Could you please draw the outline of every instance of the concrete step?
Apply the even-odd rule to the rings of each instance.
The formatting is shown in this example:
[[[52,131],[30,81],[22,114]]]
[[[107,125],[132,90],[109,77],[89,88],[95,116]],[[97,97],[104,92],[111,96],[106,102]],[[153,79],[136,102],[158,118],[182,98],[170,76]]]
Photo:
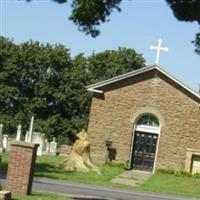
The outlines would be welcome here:
[[[133,186],[144,183],[147,180],[152,176],[152,173],[150,172],[135,170],[128,170],[124,172],[117,177],[116,177],[111,181],[115,183],[130,185]]]

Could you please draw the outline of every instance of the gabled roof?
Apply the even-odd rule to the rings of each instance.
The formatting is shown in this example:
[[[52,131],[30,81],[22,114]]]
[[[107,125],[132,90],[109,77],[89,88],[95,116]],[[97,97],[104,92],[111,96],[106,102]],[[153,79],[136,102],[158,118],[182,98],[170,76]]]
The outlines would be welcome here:
[[[123,80],[129,78],[133,77],[137,75],[143,74],[143,73],[151,71],[156,70],[167,77],[178,85],[180,86],[196,97],[200,100],[200,94],[199,94],[184,84],[180,81],[175,78],[175,77],[171,75],[167,72],[158,66],[156,65],[152,65],[154,66],[150,66],[142,68],[138,70],[136,70],[120,75],[113,78],[108,79],[88,86],[85,88],[89,91],[99,93],[103,93],[103,91],[98,88],[100,88],[107,85]]]

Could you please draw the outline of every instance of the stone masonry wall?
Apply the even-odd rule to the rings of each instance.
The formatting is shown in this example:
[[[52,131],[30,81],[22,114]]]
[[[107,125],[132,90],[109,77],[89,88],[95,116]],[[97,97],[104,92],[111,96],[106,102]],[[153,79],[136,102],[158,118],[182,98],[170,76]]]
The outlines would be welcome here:
[[[10,158],[8,169],[6,183],[6,189],[17,194],[28,195],[26,194],[31,194],[34,167],[36,158],[36,154],[38,145],[36,144],[21,142],[17,142],[11,145],[11,160]]]
[[[184,169],[185,164],[187,149],[199,149],[200,139],[200,117],[199,100],[192,96],[185,90],[165,77],[161,74],[156,74],[153,77],[150,73],[146,73],[139,76],[118,82],[101,89],[105,91],[103,95],[99,94],[94,94],[92,101],[88,129],[89,139],[91,142],[91,146],[92,158],[95,162],[104,161],[106,152],[105,141],[107,140],[111,140],[114,148],[116,149],[116,160],[121,161],[125,161],[130,160],[131,153],[132,140],[134,136],[133,131],[134,124],[140,115],[149,113],[157,116],[161,125],[161,132],[159,137],[159,141],[156,168],[177,169],[175,170]]]

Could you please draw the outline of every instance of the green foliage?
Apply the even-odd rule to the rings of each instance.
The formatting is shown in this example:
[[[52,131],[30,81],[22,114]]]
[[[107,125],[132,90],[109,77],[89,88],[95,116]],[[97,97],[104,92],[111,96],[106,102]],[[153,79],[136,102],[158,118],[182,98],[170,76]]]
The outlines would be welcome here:
[[[120,47],[117,51],[111,50],[107,50],[101,53],[94,54],[88,58],[88,70],[90,74],[91,72],[91,79],[93,83],[99,81],[114,77],[118,75],[126,73],[130,71],[139,69],[140,68],[145,66],[144,64],[145,60],[143,59],[141,55],[137,54],[133,49],[121,48]]]
[[[4,126],[4,133],[11,134],[16,134],[16,126],[21,122],[24,134],[29,126],[31,116],[35,116],[34,131],[45,133],[47,138],[57,137],[59,142],[68,143],[75,140],[75,134],[80,130],[87,127],[87,123],[91,98],[91,94],[87,92],[85,86],[97,81],[109,78],[144,66],[144,59],[133,50],[131,49],[120,48],[116,51],[106,51],[102,53],[94,54],[88,58],[81,54],[72,59],[69,54],[69,50],[62,45],[41,44],[38,42],[30,41],[16,46],[12,41],[0,36],[0,46],[3,51],[0,51],[0,121]]]
[[[176,18],[183,21],[198,21],[200,24],[200,1],[198,0],[166,0],[167,2],[170,6],[173,11]]]
[[[24,130],[28,128],[29,122],[32,115],[36,117],[35,126],[35,130],[45,132],[49,136],[56,136],[61,132],[62,122],[65,108],[65,87],[69,82],[69,72],[71,65],[71,59],[68,52],[68,49],[61,45],[56,45],[54,46],[49,44],[43,45],[38,42],[31,41],[17,46],[7,39],[1,37],[0,43],[3,50],[0,54],[1,66],[0,75],[1,79],[0,86],[0,107],[1,105],[0,114],[0,120],[4,125],[4,131],[11,133],[15,133],[17,124],[22,123]]]
[[[158,169],[157,168],[156,173],[163,174],[169,174],[174,175],[178,177],[187,177],[200,178],[200,173],[191,174],[193,173],[189,172],[183,171],[178,171],[167,169],[169,170],[163,169]]]
[[[118,163],[108,162],[105,164],[112,167],[116,167],[124,169],[128,169],[128,161],[126,162],[120,162]]]
[[[79,30],[83,32],[87,35],[91,35],[94,38],[100,34],[100,30],[96,28],[102,23],[109,21],[108,17],[113,11],[115,8],[117,11],[121,11],[119,4],[120,4],[122,0],[73,0],[69,1],[65,0],[53,0],[53,1],[61,4],[62,3],[70,2],[70,3],[72,10],[69,20],[71,20],[77,25]],[[33,0],[26,0],[28,2]]]
[[[39,177],[45,177],[67,181],[74,182],[79,182],[98,185],[105,185],[111,187],[142,190],[147,191],[169,194],[181,195],[185,195],[193,197],[200,197],[200,179],[191,177],[182,176],[178,176],[178,177],[173,174],[167,174],[173,172],[170,170],[165,174],[166,170],[155,174],[151,177],[143,184],[135,187],[117,184],[112,183],[111,180],[115,177],[124,172],[123,166],[110,165],[106,164],[101,166],[99,166],[102,173],[102,175],[98,175],[93,172],[88,173],[74,172],[67,172],[59,168],[63,163],[66,157],[58,156],[54,157],[44,156],[40,156],[42,157],[37,157],[35,169],[35,175]],[[3,156],[3,173],[5,173],[7,169],[8,164],[10,155],[7,153],[3,153],[2,158]],[[33,199],[37,199],[31,196],[30,200]],[[43,200],[42,197],[44,195],[41,195],[41,200]],[[16,200],[21,199],[19,196]],[[60,196],[59,200],[62,198]]]
[[[163,193],[178,195],[181,195],[195,197],[200,197],[200,189],[199,191],[200,185],[200,179],[196,178],[179,176],[179,177],[176,176],[172,174],[164,174],[156,173],[151,177],[143,184],[140,186],[138,187],[141,189],[145,191],[147,191]]]
[[[102,175],[99,175],[94,172],[85,173],[83,172],[67,172],[63,170],[61,166],[65,165],[64,159],[66,161],[64,157],[60,156],[55,157],[43,156],[37,158],[36,166],[35,171],[35,176],[42,177],[47,177],[49,178],[63,180],[73,182],[86,183],[100,185],[108,185],[113,186],[117,184],[112,184],[110,181],[115,177],[124,171],[124,169],[120,167],[116,166],[111,166],[106,164],[99,167],[101,172],[102,172]]]
[[[117,6],[120,4],[121,0],[111,0],[113,1],[107,0],[80,0],[73,0],[71,6],[72,4],[72,13],[69,19],[73,21],[76,25],[78,25],[79,30],[83,31],[84,32],[88,35],[89,34],[93,37],[99,36],[100,31],[96,28],[101,22],[105,23],[104,22],[108,21],[108,17],[114,9],[116,9],[120,12],[120,8]]]
[[[17,57],[16,53],[19,49],[19,47],[12,42],[7,39],[0,37],[0,50],[1,48],[0,55],[0,122],[4,124],[6,131],[10,131],[11,134],[14,131],[17,124],[23,117],[23,112],[21,112],[21,106],[15,100],[16,98],[21,99],[20,93],[19,89],[16,84],[17,80],[18,74],[16,66],[16,62]]]
[[[66,158],[62,156],[50,157],[52,156],[39,156],[37,158],[35,167],[34,176],[40,177],[44,177],[54,179],[67,181],[71,182],[84,183],[99,185],[104,185],[113,187],[124,188],[132,188],[130,185],[130,187],[117,184],[111,182],[112,179],[117,176],[125,170],[121,167],[115,166],[110,166],[106,164],[104,165],[99,166],[100,170],[102,173],[102,175],[98,175],[97,173],[93,172],[86,173],[82,172],[66,172],[63,168],[62,166],[64,166],[66,162]],[[5,152],[7,153],[3,153],[3,164],[4,168],[3,173],[6,173],[7,167],[10,157],[9,153]]]
[[[200,1],[198,0],[166,0],[169,5],[173,11],[174,14],[177,19],[183,21],[189,21],[191,22],[196,21],[200,26]],[[192,42],[194,42],[196,47],[195,51],[200,55],[200,32],[196,34],[196,36],[195,41]]]
[[[23,195],[18,195],[12,194],[12,200],[72,200],[71,198],[63,195],[58,195],[50,193],[36,192],[34,192],[30,195],[25,196]]]
[[[195,48],[196,46],[195,52],[200,55],[200,32],[196,34],[196,38],[195,41],[192,42],[195,43]],[[200,28],[199,27],[199,29],[200,29]]]
[[[113,11],[115,9],[121,12],[121,8],[119,6],[122,0],[73,0],[71,1],[70,1],[72,9],[71,15],[70,15],[69,19],[73,21],[78,27],[79,30],[83,32],[87,35],[92,35],[90,36],[95,37],[100,34],[100,30],[96,28],[102,23],[109,21],[108,18]],[[187,21],[197,21],[200,25],[200,1],[198,0],[165,0],[173,11],[175,16],[178,20]],[[196,48],[195,51],[196,53],[200,54],[200,32],[196,34],[196,39],[192,42],[195,43]],[[60,3],[65,3],[69,1],[65,0],[52,0],[55,2]],[[32,0],[26,0],[28,2]]]

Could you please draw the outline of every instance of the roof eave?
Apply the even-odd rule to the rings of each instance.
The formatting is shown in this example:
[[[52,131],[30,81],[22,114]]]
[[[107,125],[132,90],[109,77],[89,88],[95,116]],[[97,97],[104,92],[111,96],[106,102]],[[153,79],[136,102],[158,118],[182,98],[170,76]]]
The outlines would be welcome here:
[[[129,72],[115,77],[102,81],[99,82],[91,85],[86,86],[86,89],[95,88],[93,89],[99,88],[106,85],[122,80],[133,76],[141,74],[141,73],[149,71],[157,67],[157,66],[154,65],[154,66],[145,67],[140,69]]]
[[[189,87],[185,85],[185,84],[178,80],[173,76],[164,70],[159,66],[158,65],[154,65],[152,66],[144,67],[144,68],[137,70],[129,72],[125,74],[120,75],[113,78],[102,81],[91,85],[87,86],[86,87],[87,90],[92,92],[103,93],[103,91],[102,90],[98,90],[98,88],[114,83],[121,80],[135,76],[155,69],[157,70],[166,76],[177,84],[181,86],[183,88],[188,91],[200,100],[200,94],[197,93]]]

